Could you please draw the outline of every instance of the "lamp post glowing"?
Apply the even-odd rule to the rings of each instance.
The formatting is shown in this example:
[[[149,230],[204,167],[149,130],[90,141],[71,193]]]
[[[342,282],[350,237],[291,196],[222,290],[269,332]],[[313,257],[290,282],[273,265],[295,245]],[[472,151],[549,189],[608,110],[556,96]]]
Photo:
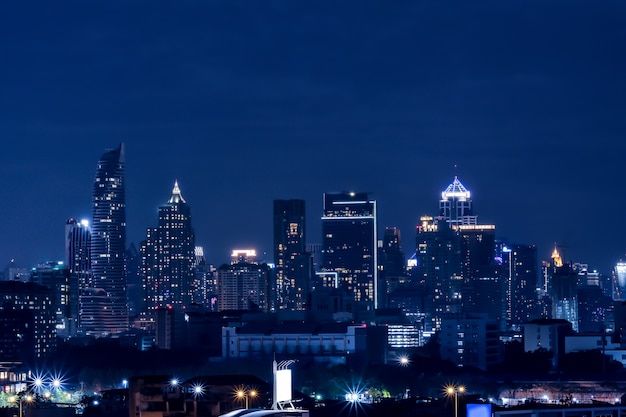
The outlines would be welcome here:
[[[465,387],[461,385],[462,386],[457,386],[451,385],[446,387],[446,392],[448,396],[450,396],[454,395],[454,417],[458,417],[458,394],[461,393],[461,394],[465,391]]]
[[[28,394],[23,397],[20,394],[12,396],[9,400],[11,401],[9,402],[15,402],[18,404],[19,412],[19,417],[23,417],[23,403],[25,402],[29,403],[33,401],[33,396],[29,394]]]
[[[245,401],[245,409],[249,409],[249,399],[250,397],[254,398],[257,394],[256,390],[248,390],[241,389],[236,392],[238,399],[244,399]]]

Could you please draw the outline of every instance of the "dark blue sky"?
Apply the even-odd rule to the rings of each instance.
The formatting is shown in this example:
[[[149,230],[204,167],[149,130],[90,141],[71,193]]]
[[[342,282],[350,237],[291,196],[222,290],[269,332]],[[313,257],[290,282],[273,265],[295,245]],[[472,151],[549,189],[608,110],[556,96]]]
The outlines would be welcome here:
[[[554,241],[561,245],[564,258],[607,272],[626,252],[626,195],[624,191],[626,147],[626,3],[617,1],[506,1],[445,2],[425,1],[227,1],[177,1],[13,2],[0,6],[1,45],[0,166],[3,182],[0,229],[0,260],[6,264],[13,257],[19,266],[31,266],[40,261],[62,259],[64,221],[69,217],[89,217],[92,185],[97,161],[105,149],[126,143],[128,242],[140,242],[147,228],[156,225],[157,206],[167,200],[176,178],[191,209],[198,243],[205,247],[209,261],[223,264],[232,248],[252,245],[272,259],[272,199],[301,197],[307,201],[308,242],[319,242],[322,193],[349,190],[372,192],[378,201],[379,225],[400,227],[406,252],[412,252],[419,216],[437,213],[440,194],[456,174],[473,193],[475,211],[481,222],[496,224],[498,236],[512,242],[537,244],[541,258],[548,258]]]

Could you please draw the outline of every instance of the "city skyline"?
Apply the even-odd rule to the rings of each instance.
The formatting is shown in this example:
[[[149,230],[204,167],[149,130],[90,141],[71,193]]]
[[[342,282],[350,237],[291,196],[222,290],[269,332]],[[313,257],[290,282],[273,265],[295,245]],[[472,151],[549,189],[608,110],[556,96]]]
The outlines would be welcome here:
[[[255,247],[262,258],[272,261],[272,201],[278,199],[302,199],[306,201],[307,243],[321,243],[322,194],[347,191],[368,192],[377,200],[380,236],[386,226],[400,228],[404,253],[412,254],[419,217],[438,214],[438,197],[456,175],[470,191],[480,223],[496,224],[496,237],[512,243],[538,245],[538,259],[548,259],[555,242],[566,261],[583,262],[605,274],[626,252],[626,225],[618,219],[626,198],[621,192],[626,106],[625,5],[554,1],[510,4],[483,1],[469,6],[403,2],[390,6],[370,2],[336,5],[267,3],[262,4],[182,3],[159,8],[148,2],[62,5],[32,9],[20,4],[7,5],[3,27],[8,65],[0,69],[6,85],[0,108],[0,135],[5,139],[0,164],[6,188],[0,227],[0,256],[5,265],[13,258],[20,268],[63,258],[64,228],[68,218],[90,218],[90,200],[95,164],[104,150],[126,143],[127,243],[139,244],[177,180],[191,208],[197,239],[212,264],[226,263],[234,247]]]

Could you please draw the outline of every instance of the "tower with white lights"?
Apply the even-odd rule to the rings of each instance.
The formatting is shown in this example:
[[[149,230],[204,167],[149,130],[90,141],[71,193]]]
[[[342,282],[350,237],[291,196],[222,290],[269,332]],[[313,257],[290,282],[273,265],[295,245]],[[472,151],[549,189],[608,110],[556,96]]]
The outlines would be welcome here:
[[[148,229],[146,242],[141,248],[143,255],[144,289],[146,296],[146,307],[150,310],[170,306],[179,309],[190,305],[193,299],[193,291],[195,256],[195,236],[191,221],[191,209],[183,197],[177,181],[176,181],[169,199],[166,203],[160,206],[158,212],[158,227]]]
[[[452,225],[458,225],[462,224],[469,225],[475,225],[477,222],[477,216],[473,215],[471,193],[459,180],[457,176],[455,176],[452,183],[441,193],[440,208],[440,214],[446,222]]]
[[[100,335],[119,333],[128,330],[129,324],[126,281],[125,257],[126,241],[125,159],[125,150],[123,142],[117,148],[106,150],[98,162],[93,188],[92,201],[91,258],[92,283],[81,299],[90,305],[91,314],[80,322],[85,333]],[[96,298],[90,300],[91,294],[99,294]]]

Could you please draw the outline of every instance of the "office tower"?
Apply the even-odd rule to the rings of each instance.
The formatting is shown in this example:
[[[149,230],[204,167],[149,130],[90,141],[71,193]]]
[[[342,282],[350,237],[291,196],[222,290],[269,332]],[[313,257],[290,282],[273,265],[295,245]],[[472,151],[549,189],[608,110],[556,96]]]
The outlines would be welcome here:
[[[254,259],[256,256],[256,250],[234,250],[231,255],[231,265],[225,264],[219,267],[217,272],[218,276],[218,305],[219,311],[230,310],[248,310],[269,311],[269,296],[271,271],[267,264],[258,264]]]
[[[612,273],[613,277],[613,299],[616,301],[626,301],[626,262],[621,261],[617,262]]]
[[[51,289],[35,283],[25,283],[18,281],[5,281],[0,283],[0,350],[3,362],[19,362],[31,364],[43,359],[56,350],[56,323],[53,308],[53,297]]]
[[[477,224],[477,216],[473,215],[471,195],[470,191],[459,181],[456,175],[453,181],[441,194],[440,207],[440,214],[446,222],[451,225],[468,224]]]
[[[502,282],[499,269],[495,261],[495,225],[460,224],[451,226],[459,237],[461,261],[461,271],[463,278],[461,294],[463,311],[469,313],[486,313],[489,318],[497,321],[500,327],[504,328],[504,311]]]
[[[166,204],[161,205],[158,210],[158,227],[148,229],[145,250],[143,258],[144,280],[144,287],[146,294],[146,305],[148,310],[169,306],[179,309],[185,308],[191,304],[193,295],[192,284],[194,279],[195,247],[195,240],[194,231],[191,224],[191,209],[184,199],[176,181],[171,196]]]
[[[313,269],[311,255],[306,253],[305,234],[305,201],[298,199],[289,200],[273,200],[273,219],[274,259],[276,280],[275,289],[275,309],[298,310],[304,310],[307,302],[312,270]]]
[[[115,149],[106,150],[99,160],[93,187],[92,209],[93,213],[92,225],[91,250],[92,289],[102,289],[106,294],[106,299],[98,298],[98,306],[87,321],[81,322],[82,330],[86,333],[96,335],[103,335],[123,332],[128,329],[128,316],[125,261],[126,238],[125,167],[124,143]],[[93,300],[85,299],[85,303],[94,306]],[[84,297],[89,297],[93,291],[86,291]]]
[[[574,331],[578,331],[578,310],[577,289],[578,274],[570,264],[564,264],[556,247],[552,254],[552,262],[548,271],[549,279],[549,294],[552,301],[552,317],[555,319],[563,319],[570,322]]]
[[[80,290],[92,286],[91,261],[91,231],[87,220],[78,221],[74,218],[71,218],[66,221],[65,230],[65,266],[69,271],[69,280],[73,284],[70,288],[69,301],[70,309],[68,326],[68,336],[75,336],[80,326]]]
[[[78,279],[70,274],[70,270],[61,262],[51,261],[39,264],[31,270],[30,282],[38,284],[51,290],[51,308],[53,312],[55,321],[56,332],[59,337],[68,338],[75,335],[77,322],[78,298],[79,293],[78,286]]]
[[[401,246],[401,235],[400,230],[395,227],[391,228],[387,227],[384,232],[382,241],[379,241],[379,254],[378,259],[379,269],[379,304],[383,307],[388,307],[388,295],[394,291],[400,286],[406,285],[406,258]]]
[[[462,300],[461,296],[462,282],[459,236],[450,227],[446,220],[442,217],[434,218],[430,216],[421,216],[421,224],[417,226],[415,265],[413,269],[413,279],[419,287],[423,288],[425,293],[423,311],[425,316],[424,331],[428,334],[440,329],[442,317],[449,314],[457,314],[461,312]]]
[[[517,328],[535,318],[539,317],[537,286],[538,278],[538,268],[537,249],[535,245],[513,244],[501,247],[501,254],[503,274],[502,275],[504,284],[505,318],[507,328]]]
[[[371,311],[378,308],[378,294],[377,225],[376,200],[370,199],[367,193],[325,193],[323,197],[322,233],[323,247],[323,271],[338,271],[339,287],[353,295],[358,310]]]
[[[204,253],[204,248],[201,246],[196,246],[194,249],[195,258],[194,263],[194,279],[192,284],[193,292],[192,302],[203,306],[210,311],[217,311],[217,278],[216,280],[217,270],[213,265],[207,262]]]
[[[576,289],[578,307],[578,329],[579,333],[604,333],[605,329],[614,328],[613,303],[611,298],[604,295],[599,285],[581,285]]]

